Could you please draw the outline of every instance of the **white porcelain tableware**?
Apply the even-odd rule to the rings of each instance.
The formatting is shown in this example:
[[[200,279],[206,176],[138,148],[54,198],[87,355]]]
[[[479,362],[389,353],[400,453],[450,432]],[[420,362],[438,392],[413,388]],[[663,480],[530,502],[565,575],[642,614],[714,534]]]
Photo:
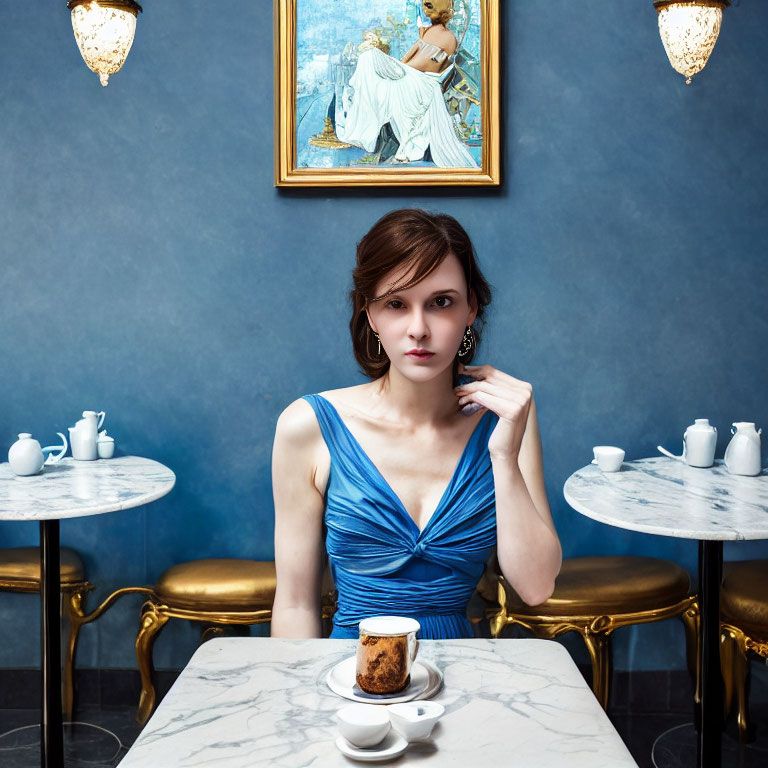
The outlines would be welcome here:
[[[115,441],[113,437],[107,435],[107,431],[105,430],[99,433],[97,443],[97,454],[100,459],[108,459],[113,457],[115,448]]]
[[[603,472],[615,472],[619,470],[624,459],[625,455],[625,450],[612,446],[594,446],[593,451],[595,457],[591,463],[597,464]]]
[[[733,436],[726,449],[724,458],[727,469],[732,474],[751,476],[759,475],[762,471],[761,462],[761,442],[760,437],[762,429],[755,431],[755,424],[750,422],[734,422],[732,430]]]
[[[73,458],[77,460],[96,460],[98,456],[97,444],[98,432],[102,425],[105,417],[105,412],[84,411],[81,419],[76,422],[75,426],[69,428],[71,449]]]
[[[392,704],[412,700],[417,698],[426,699],[436,694],[442,686],[443,677],[440,671],[429,661],[423,658],[418,658],[412,665],[410,683],[405,690],[392,694],[367,694],[356,685],[356,656],[351,656],[334,665],[327,674],[326,681],[330,689],[338,695],[350,700],[363,703],[384,704]]]
[[[717,439],[717,431],[715,427],[709,424],[709,419],[695,419],[694,424],[689,426],[686,430],[683,437],[683,458],[689,466],[704,468],[713,466]]]
[[[378,762],[391,760],[401,755],[408,748],[408,743],[405,738],[391,730],[381,743],[373,748],[358,748],[348,742],[343,736],[339,736],[335,742],[338,749],[347,757],[354,760],[366,762]]]
[[[59,446],[49,446],[41,448],[39,442],[32,437],[31,433],[19,433],[18,440],[10,447],[8,455],[9,465],[14,474],[21,476],[28,476],[38,474],[45,464],[53,464],[59,461],[66,452],[68,447],[66,437],[61,433],[57,433],[64,443]]]
[[[428,739],[435,725],[444,713],[444,706],[437,702],[419,700],[391,705],[387,707],[393,727],[410,742]]]
[[[23,476],[29,476],[39,473],[42,469],[45,461],[40,444],[37,440],[33,439],[31,433],[19,433],[17,441],[9,448],[8,459],[11,469],[16,475]]]
[[[675,455],[660,445],[656,447],[661,453],[671,458],[682,461],[693,467],[705,468],[713,466],[717,439],[717,431],[715,427],[709,424],[709,419],[695,419],[695,423],[686,429],[683,436],[683,453],[679,456]]]
[[[341,734],[351,745],[362,748],[370,748],[379,744],[390,731],[391,723],[387,710],[383,708],[368,704],[350,704],[338,711],[336,716]]]

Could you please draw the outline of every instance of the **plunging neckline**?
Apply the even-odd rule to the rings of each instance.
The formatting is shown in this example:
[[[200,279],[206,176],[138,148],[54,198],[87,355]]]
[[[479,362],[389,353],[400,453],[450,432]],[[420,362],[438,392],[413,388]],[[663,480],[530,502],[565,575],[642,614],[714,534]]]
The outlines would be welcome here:
[[[364,449],[358,440],[348,427],[333,404],[326,398],[321,395],[314,395],[326,403],[331,409],[346,434],[359,451],[361,456],[379,478],[389,494],[395,501],[399,509],[405,516],[417,533],[416,540],[420,539],[432,522],[439,514],[446,498],[453,485],[457,474],[485,419],[491,411],[486,411],[478,421],[471,433],[461,453],[448,482],[436,506],[422,528],[420,528],[413,517],[408,511],[401,499]]]

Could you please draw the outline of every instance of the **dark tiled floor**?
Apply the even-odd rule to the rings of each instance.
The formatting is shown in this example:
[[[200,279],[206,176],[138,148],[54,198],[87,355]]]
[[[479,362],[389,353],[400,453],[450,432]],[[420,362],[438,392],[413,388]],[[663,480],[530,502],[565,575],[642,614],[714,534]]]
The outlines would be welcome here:
[[[91,724],[87,726],[77,725],[65,726],[65,756],[66,768],[107,768],[118,764],[141,730],[134,720],[135,707],[119,707],[112,709],[83,709],[77,713],[78,722]],[[39,729],[39,711],[30,709],[18,710],[0,709],[0,733],[6,734],[9,730],[20,729],[13,733],[0,737],[0,767],[5,768],[40,768]]]
[[[631,684],[623,673],[616,677],[614,690],[616,702],[611,706],[611,719],[638,764],[639,768],[691,768],[695,767],[696,749],[695,733],[691,724],[692,714],[687,713],[687,703],[682,695],[670,701],[669,686],[664,693],[663,673],[635,673]],[[117,765],[141,730],[134,720],[135,705],[109,706],[102,702],[101,706],[82,706],[77,713],[78,721],[90,723],[115,734],[116,739],[96,729],[80,729],[75,735],[79,746],[68,752],[66,768],[110,768]],[[723,768],[768,768],[768,701],[758,698],[751,704],[751,714],[756,727],[756,740],[751,744],[740,748],[735,738],[735,728],[732,722],[724,734]],[[36,768],[40,765],[39,750],[39,729],[34,727],[0,739],[0,768]],[[38,712],[33,709],[0,709],[0,733],[39,722]],[[15,738],[31,746],[5,750],[9,738]],[[662,692],[655,703],[649,690]],[[624,691],[634,692],[630,695],[622,696]]]

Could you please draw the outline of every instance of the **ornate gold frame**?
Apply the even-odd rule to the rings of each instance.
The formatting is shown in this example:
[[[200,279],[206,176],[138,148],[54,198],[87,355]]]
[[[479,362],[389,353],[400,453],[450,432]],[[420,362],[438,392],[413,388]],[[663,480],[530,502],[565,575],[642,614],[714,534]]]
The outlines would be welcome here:
[[[484,130],[482,163],[479,169],[460,168],[452,169],[413,168],[373,170],[365,168],[296,168],[295,120],[296,66],[296,0],[274,0],[275,96],[275,187],[377,186],[495,186],[500,184],[500,67],[499,44],[499,0],[479,0],[481,12],[482,90],[482,123]]]

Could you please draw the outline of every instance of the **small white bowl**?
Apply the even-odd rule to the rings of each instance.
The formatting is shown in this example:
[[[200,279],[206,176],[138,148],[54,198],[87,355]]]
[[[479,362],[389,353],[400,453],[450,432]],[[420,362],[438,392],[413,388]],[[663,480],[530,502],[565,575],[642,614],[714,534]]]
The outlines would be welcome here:
[[[345,707],[337,712],[340,733],[350,744],[362,748],[369,748],[381,742],[389,733],[391,726],[390,717],[385,707],[371,704],[353,704]]]
[[[425,701],[413,701],[390,705],[387,708],[393,727],[410,742],[428,739],[435,725],[444,713],[444,706],[436,702]]]

